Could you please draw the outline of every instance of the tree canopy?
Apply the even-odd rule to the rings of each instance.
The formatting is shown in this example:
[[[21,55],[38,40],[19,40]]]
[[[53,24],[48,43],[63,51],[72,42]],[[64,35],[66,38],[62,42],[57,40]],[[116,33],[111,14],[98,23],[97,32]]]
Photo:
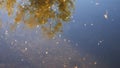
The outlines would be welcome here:
[[[4,7],[10,17],[11,15],[15,14],[14,20],[14,24],[16,24],[23,22],[26,25],[31,28],[33,28],[37,26],[38,25],[40,25],[44,33],[50,37],[52,37],[57,33],[61,31],[63,21],[64,22],[68,22],[70,20],[74,7],[74,0],[1,0],[0,3],[0,8],[3,9]],[[18,25],[14,25],[16,26]]]

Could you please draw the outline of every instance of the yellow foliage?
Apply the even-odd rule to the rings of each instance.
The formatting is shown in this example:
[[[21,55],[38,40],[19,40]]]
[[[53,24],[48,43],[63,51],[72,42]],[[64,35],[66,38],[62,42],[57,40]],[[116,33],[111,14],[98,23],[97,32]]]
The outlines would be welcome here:
[[[29,1],[25,0],[21,0],[21,2],[19,2],[16,0],[6,0],[1,3],[0,1],[0,5],[1,5],[5,8],[6,8],[7,13],[8,11],[8,15],[13,15],[11,14],[16,13],[14,20],[16,24],[17,23],[23,22],[26,26],[27,24],[27,27],[33,28],[37,26],[38,25],[42,26],[42,31],[47,35],[51,37],[53,37],[56,33],[61,31],[63,21],[64,22],[65,22],[69,21],[74,7],[74,0],[27,0]],[[17,12],[16,12],[13,10],[17,10]],[[49,23],[52,21],[52,24]],[[16,7],[18,8],[15,8]]]

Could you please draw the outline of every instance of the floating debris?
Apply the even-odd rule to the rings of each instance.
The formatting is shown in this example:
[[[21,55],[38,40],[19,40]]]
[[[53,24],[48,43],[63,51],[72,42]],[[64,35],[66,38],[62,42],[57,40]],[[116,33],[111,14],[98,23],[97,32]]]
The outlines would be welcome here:
[[[67,39],[63,39],[65,43],[67,40]]]
[[[45,54],[48,54],[48,51],[46,51]]]
[[[86,25],[88,24],[84,24],[84,27],[88,26]]]
[[[27,44],[29,42],[25,41],[24,43]]]
[[[104,18],[107,19],[108,19],[108,12],[107,9],[104,15]]]
[[[6,30],[5,33],[5,35],[8,35],[8,30]]]
[[[78,68],[77,64],[74,68]]]
[[[25,48],[25,51],[29,50],[27,49],[29,48]]]
[[[60,42],[56,42],[57,46],[59,43]]]
[[[92,26],[94,26],[94,24],[89,24]]]
[[[60,33],[58,37],[61,38],[62,36]]]
[[[100,3],[96,2],[95,4],[96,6],[100,5]]]
[[[94,64],[96,65],[97,63],[95,60]]]

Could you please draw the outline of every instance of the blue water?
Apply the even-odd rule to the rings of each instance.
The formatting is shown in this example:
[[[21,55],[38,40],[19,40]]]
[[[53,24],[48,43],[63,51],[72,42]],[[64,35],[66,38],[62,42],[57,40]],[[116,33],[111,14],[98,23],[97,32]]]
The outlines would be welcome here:
[[[120,66],[120,48],[120,15],[120,10],[119,6],[120,1],[118,0],[108,0],[110,1],[104,0],[80,0],[76,2],[76,8],[75,12],[74,17],[75,22],[72,22],[69,26],[70,28],[65,33],[65,35],[69,38],[75,42],[73,43],[79,43],[78,50],[82,49],[98,58],[100,60],[102,60],[102,64],[106,64],[108,67],[109,68],[119,68]],[[108,19],[106,19],[105,20],[104,15],[107,10],[108,14]],[[98,43],[101,39],[103,41],[99,46]],[[99,5],[94,4],[96,3],[99,3]]]
[[[120,7],[120,1],[118,0],[76,0],[75,5],[75,9],[73,13],[73,17],[71,21],[69,23],[65,23],[63,27],[63,29],[62,38],[58,38],[55,40],[47,40],[43,38],[41,32],[39,33],[41,34],[35,34],[35,30],[39,30],[38,29],[26,30],[28,29],[23,30],[19,29],[15,32],[9,32],[9,35],[7,36],[4,34],[5,30],[10,28],[4,26],[4,28],[0,30],[0,68],[16,68],[20,67],[25,68],[49,68],[47,67],[54,68],[63,68],[62,64],[65,62],[69,62],[69,67],[73,68],[74,65],[78,65],[78,68],[120,68],[120,29],[120,10],[119,5]],[[6,22],[6,18],[8,20],[5,15],[0,12],[0,14],[5,17],[1,17],[3,22]],[[68,43],[64,43],[63,40],[65,38],[70,40],[70,42]],[[80,60],[81,58],[86,57],[86,55],[89,60],[83,61]],[[60,41],[60,45],[56,47],[56,41]],[[71,61],[68,60],[64,60],[68,57],[72,57]],[[27,46],[28,50],[26,53],[23,49]],[[107,13],[108,18],[107,19],[103,16]],[[44,61],[49,62],[45,64],[42,64],[44,59]],[[13,46],[11,43],[12,41],[16,42]],[[27,39],[28,44],[24,44]],[[47,56],[43,53],[48,53],[48,56]],[[47,50],[49,52],[44,52]],[[78,55],[80,54],[81,56]]]

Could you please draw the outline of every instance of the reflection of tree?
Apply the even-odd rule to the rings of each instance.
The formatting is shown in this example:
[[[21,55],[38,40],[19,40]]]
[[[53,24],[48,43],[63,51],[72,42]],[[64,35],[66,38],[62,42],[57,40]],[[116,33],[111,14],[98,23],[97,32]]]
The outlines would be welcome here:
[[[0,3],[2,6],[3,8],[4,6],[7,11],[9,16],[14,14],[15,12],[16,14],[14,19],[15,23],[15,24],[21,22],[21,21],[28,26],[33,28],[34,27],[38,26],[36,25],[41,25],[42,27],[43,32],[49,36],[49,37],[53,37],[56,33],[61,31],[62,23],[63,22],[69,21],[71,16],[72,10],[74,6],[73,1],[75,0],[28,0],[24,1],[22,0],[19,2],[16,0],[4,0],[6,1],[1,1]],[[15,11],[13,10],[17,10],[17,12]]]

